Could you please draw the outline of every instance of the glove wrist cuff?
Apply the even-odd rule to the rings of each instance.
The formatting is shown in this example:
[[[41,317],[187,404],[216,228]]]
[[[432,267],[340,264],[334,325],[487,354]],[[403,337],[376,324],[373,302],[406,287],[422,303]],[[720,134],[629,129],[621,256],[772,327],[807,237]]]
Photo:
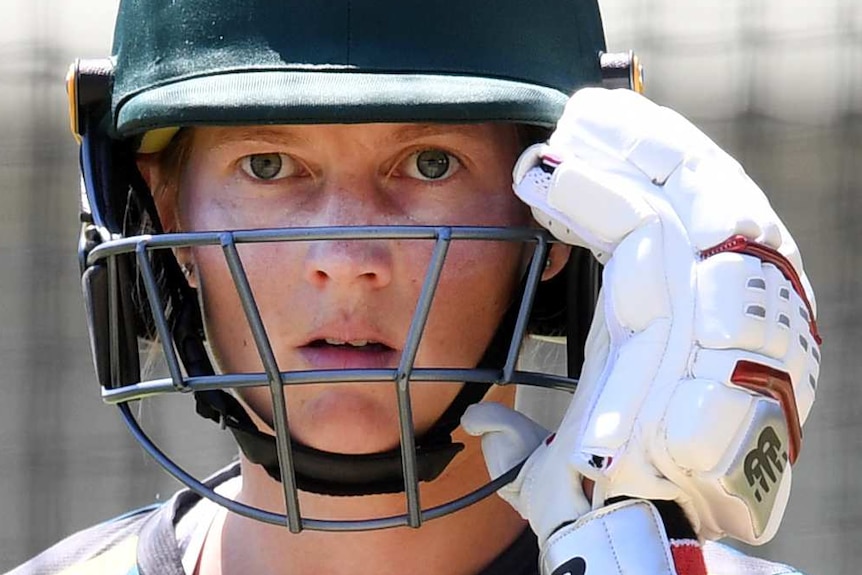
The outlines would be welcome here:
[[[601,508],[556,531],[542,547],[540,561],[541,575],[707,575],[699,543],[694,539],[669,540],[657,509],[650,502],[642,500],[629,500]]]

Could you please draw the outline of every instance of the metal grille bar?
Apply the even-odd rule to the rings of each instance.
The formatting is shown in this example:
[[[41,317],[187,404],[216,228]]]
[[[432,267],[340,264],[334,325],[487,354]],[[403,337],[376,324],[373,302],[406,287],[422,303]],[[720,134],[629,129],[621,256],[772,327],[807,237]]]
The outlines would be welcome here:
[[[376,383],[389,380],[394,382],[398,374],[396,369],[379,370],[373,369],[348,369],[336,371],[324,370],[286,372],[280,373],[282,385],[307,385],[338,381],[344,383]],[[496,383],[502,380],[501,370],[483,369],[414,368],[411,373],[411,383],[427,383],[461,381],[468,380],[475,383]],[[205,391],[217,389],[237,389],[267,385],[270,379],[266,373],[225,374],[204,376],[186,376],[184,389],[192,391]],[[177,391],[170,378],[160,378],[118,388],[102,389],[102,400],[108,404],[115,404],[144,399]],[[551,374],[516,371],[508,378],[507,383],[534,386],[573,392],[577,383],[576,379]]]
[[[415,448],[415,432],[413,426],[412,407],[409,391],[410,376],[415,362],[416,355],[427,320],[448,250],[451,233],[450,228],[442,228],[438,236],[408,333],[407,338],[396,376],[396,390],[400,419],[401,456],[410,527],[417,527],[421,525],[421,508],[419,500],[419,490]]]
[[[503,371],[503,377],[501,383],[510,383],[516,366],[517,358],[527,327],[530,313],[540,277],[544,270],[544,265],[547,260],[548,248],[547,240],[540,238],[532,257],[524,293],[521,301],[515,326]]]
[[[225,497],[197,479],[175,463],[157,447],[135,419],[128,404],[121,404],[119,408],[124,421],[134,437],[144,448],[164,469],[178,480],[203,497],[208,498],[238,514],[267,523],[282,526],[289,522],[289,517],[250,506]],[[446,515],[473,504],[491,495],[515,478],[523,465],[522,461],[500,477],[452,501],[421,511],[421,521],[427,521]],[[321,531],[360,531],[382,529],[405,526],[409,524],[410,519],[408,514],[370,519],[348,520],[323,520],[311,518],[303,518],[302,524],[305,529]]]
[[[285,228],[229,231],[235,244],[275,242],[359,240],[392,239],[405,240],[419,239],[436,240],[444,230],[448,230],[450,241],[471,240],[525,242],[539,242],[542,238],[549,242],[557,242],[545,229],[532,228],[412,226],[351,226],[345,227]],[[221,237],[224,231],[213,232],[192,232],[137,236],[107,241],[93,248],[87,257],[87,263],[91,265],[109,256],[135,251],[137,243],[146,242],[149,249],[167,249],[180,247],[221,246]]]
[[[182,372],[165,315],[163,311],[163,306],[151,264],[147,256],[147,242],[140,242],[136,248],[136,257],[143,280],[145,290],[159,339],[162,343],[162,348],[173,385],[178,391],[188,391]]]
[[[239,292],[241,302],[269,381],[273,408],[273,419],[283,491],[287,513],[287,526],[292,533],[299,533],[302,527],[294,468],[293,456],[290,444],[286,405],[283,393],[280,372],[254,298],[233,237],[232,233],[223,233],[220,240],[230,272]]]

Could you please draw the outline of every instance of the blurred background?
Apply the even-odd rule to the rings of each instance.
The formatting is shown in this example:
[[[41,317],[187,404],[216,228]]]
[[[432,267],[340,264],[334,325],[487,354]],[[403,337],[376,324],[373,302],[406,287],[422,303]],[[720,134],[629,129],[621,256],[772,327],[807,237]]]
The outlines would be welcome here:
[[[741,162],[766,192],[796,237],[817,295],[824,346],[818,401],[806,427],[804,451],[794,471],[794,490],[784,525],[774,542],[753,552],[795,565],[812,575],[851,574],[862,561],[862,499],[857,479],[862,473],[862,396],[853,376],[862,372],[862,304],[859,300],[862,257],[856,243],[862,236],[862,6],[857,0],[604,0],[602,4],[610,50],[636,49],[645,64],[648,96],[689,116]],[[115,0],[3,0],[4,16],[0,21],[0,269],[0,569],[5,571],[67,534],[130,509],[167,497],[179,487],[131,440],[114,409],[101,405],[90,361],[76,259],[78,199],[77,151],[68,130],[63,75],[73,58],[108,55]],[[216,433],[197,434],[211,428],[192,414],[193,406],[182,401],[143,414],[172,453],[191,456],[190,469],[204,474],[234,454],[230,441]]]

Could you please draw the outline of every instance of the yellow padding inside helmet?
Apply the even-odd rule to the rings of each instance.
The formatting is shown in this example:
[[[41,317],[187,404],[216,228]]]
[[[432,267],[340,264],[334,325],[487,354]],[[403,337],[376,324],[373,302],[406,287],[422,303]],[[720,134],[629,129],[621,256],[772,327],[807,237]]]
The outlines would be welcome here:
[[[156,153],[166,148],[169,143],[179,130],[179,127],[168,127],[151,130],[145,133],[138,148],[138,152],[143,154]]]

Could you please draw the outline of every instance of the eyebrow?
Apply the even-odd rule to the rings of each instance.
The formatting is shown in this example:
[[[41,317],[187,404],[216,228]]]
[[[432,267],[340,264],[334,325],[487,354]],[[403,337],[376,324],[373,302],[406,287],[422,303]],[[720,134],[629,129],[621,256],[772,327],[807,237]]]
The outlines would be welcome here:
[[[266,126],[251,126],[229,127],[216,128],[217,130],[214,147],[218,148],[235,142],[250,141],[260,141],[278,143],[307,142],[308,138],[294,130],[286,130],[282,128]]]
[[[388,139],[398,143],[403,143],[418,139],[425,137],[441,135],[455,134],[475,139],[485,139],[486,134],[481,134],[474,129],[475,124],[456,124],[434,123],[412,123],[401,126],[398,130],[392,132]]]
[[[306,144],[314,140],[300,130],[293,130],[291,125],[268,126],[264,125],[256,126],[218,127],[213,147],[217,149],[238,142],[249,141],[264,142],[276,144]],[[401,125],[387,134],[383,141],[385,143],[405,144],[419,139],[436,136],[455,135],[473,140],[485,141],[488,135],[483,131],[474,130],[477,124],[419,123],[409,123]]]

